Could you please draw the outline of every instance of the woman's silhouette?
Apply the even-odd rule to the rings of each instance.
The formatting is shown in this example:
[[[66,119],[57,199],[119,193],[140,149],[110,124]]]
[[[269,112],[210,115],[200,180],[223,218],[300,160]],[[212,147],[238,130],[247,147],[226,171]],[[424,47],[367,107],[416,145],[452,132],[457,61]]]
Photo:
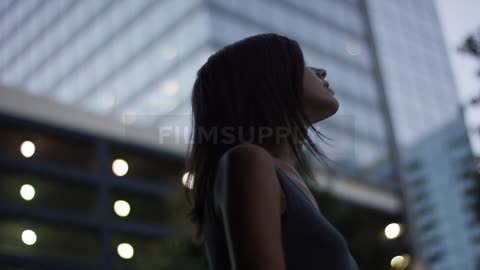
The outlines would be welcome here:
[[[340,107],[326,79],[327,73],[324,69],[306,66],[301,49],[296,41],[277,34],[269,33],[249,37],[229,45],[210,56],[207,61],[198,71],[191,98],[193,115],[192,142],[187,161],[187,165],[193,184],[192,190],[193,204],[190,214],[191,219],[197,226],[197,237],[203,241],[211,269],[276,269],[333,269],[337,270],[358,268],[348,249],[346,242],[336,229],[323,217],[316,202],[294,166],[295,164],[312,180],[313,176],[302,149],[303,145],[322,161],[328,158],[313,142],[306,130],[311,129],[320,139],[323,135],[311,125],[334,115]]]

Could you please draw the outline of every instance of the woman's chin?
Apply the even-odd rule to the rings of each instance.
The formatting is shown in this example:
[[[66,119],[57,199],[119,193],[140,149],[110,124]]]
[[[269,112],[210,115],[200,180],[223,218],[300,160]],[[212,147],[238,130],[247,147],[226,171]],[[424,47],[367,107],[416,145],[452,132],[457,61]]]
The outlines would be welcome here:
[[[336,114],[336,113],[339,109],[339,105],[338,101],[334,98],[332,101],[327,104],[324,105],[325,110],[322,110],[319,114],[318,120],[315,122],[319,122],[329,118],[330,117]]]

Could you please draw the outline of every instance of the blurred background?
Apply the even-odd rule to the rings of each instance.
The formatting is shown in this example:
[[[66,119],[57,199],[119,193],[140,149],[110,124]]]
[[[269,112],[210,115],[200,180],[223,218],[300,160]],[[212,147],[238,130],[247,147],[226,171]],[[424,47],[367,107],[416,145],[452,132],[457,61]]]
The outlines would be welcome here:
[[[192,240],[192,228],[186,219],[187,203],[183,194],[188,187],[184,164],[190,130],[189,96],[196,71],[211,53],[232,42],[257,33],[274,32],[296,39],[302,47],[308,65],[324,68],[341,106],[336,115],[318,124],[319,130],[334,140],[317,143],[335,163],[328,170],[312,159],[318,184],[310,186],[323,213],[344,235],[361,269],[445,269],[480,270],[480,181],[479,172],[480,140],[480,4],[476,1],[422,0],[24,0],[0,0],[0,269],[209,269],[203,249]]]

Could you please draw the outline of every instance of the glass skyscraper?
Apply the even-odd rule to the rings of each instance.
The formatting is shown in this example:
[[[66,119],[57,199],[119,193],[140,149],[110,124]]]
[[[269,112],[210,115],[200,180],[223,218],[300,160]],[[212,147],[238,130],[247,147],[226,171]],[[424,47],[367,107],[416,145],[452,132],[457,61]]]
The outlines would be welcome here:
[[[478,254],[478,244],[473,243],[476,227],[472,220],[473,211],[467,205],[473,199],[465,194],[465,190],[473,182],[465,180],[461,173],[466,162],[472,158],[462,119],[458,112],[459,104],[452,73],[433,1],[390,1],[368,0],[368,11],[372,27],[389,109],[392,116],[392,122],[400,154],[406,199],[411,221],[414,244],[427,269],[474,269]],[[451,141],[461,141],[453,148]]]
[[[433,1],[392,1],[368,0],[368,7],[376,45],[388,101],[388,107],[391,111],[392,121],[396,135],[398,144],[402,146],[411,145],[424,135],[456,118],[459,102],[445,46],[443,42],[441,30]]]
[[[205,1],[193,0],[171,1],[49,1],[34,0],[30,1],[2,1],[1,34],[1,54],[0,63],[2,84],[21,88],[34,94],[47,96],[62,103],[71,104],[102,115],[111,114],[123,118],[127,115],[134,115],[136,124],[145,126],[162,124],[162,115],[188,113],[188,99],[195,72],[211,52],[231,42],[250,35],[265,32],[275,32],[286,35],[298,40],[302,47],[308,64],[328,69],[329,79],[341,104],[339,112],[325,127],[325,133],[335,138],[336,149],[325,149],[344,163],[356,167],[365,167],[388,153],[384,116],[379,105],[377,80],[373,71],[372,50],[367,41],[366,21],[357,1],[325,1],[320,4],[298,1]]]
[[[419,236],[414,240],[428,269],[479,269],[475,266],[480,262],[480,226],[476,219],[473,204],[480,199],[473,194],[468,192],[473,186],[475,181],[470,173],[475,170],[473,154],[467,135],[463,119],[459,113],[456,118],[439,129],[425,136],[409,147],[402,149],[404,160],[406,187],[406,198],[412,202],[413,224],[412,228],[414,234]]]
[[[394,1],[368,0],[368,11],[382,74],[382,78],[397,144],[400,151],[401,169],[404,194],[411,225],[413,243],[427,269],[478,269],[478,227],[472,219],[473,211],[469,205],[474,199],[465,192],[472,183],[472,179],[465,178],[462,174],[466,165],[473,162],[470,146],[466,137],[466,129],[458,112],[459,102],[437,14],[433,1]]]

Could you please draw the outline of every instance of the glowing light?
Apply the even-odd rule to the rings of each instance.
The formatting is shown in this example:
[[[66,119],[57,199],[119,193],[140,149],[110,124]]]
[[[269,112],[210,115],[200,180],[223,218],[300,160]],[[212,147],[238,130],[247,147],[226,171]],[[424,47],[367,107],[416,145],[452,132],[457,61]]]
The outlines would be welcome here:
[[[410,256],[408,255],[398,255],[400,256],[395,256],[391,261],[391,265],[393,268],[402,270],[407,268],[410,262]]]
[[[130,211],[130,207],[129,203],[123,200],[116,200],[114,204],[114,210],[117,215],[121,217],[125,217],[129,215]]]
[[[21,145],[20,150],[23,156],[27,158],[32,157],[35,152],[35,146],[33,142],[29,141],[24,141]]]
[[[171,80],[166,80],[162,85],[162,91],[168,96],[172,96],[176,94],[178,92],[179,88],[179,84],[177,80],[169,79]]]
[[[114,95],[110,93],[105,93],[107,94],[103,94],[102,99],[103,104],[107,107],[110,107],[114,105],[115,101],[115,97]]]
[[[359,45],[360,44],[358,44],[354,42],[348,42],[345,47],[345,49],[347,52],[349,54],[353,56],[357,56],[361,53],[361,49]]]
[[[36,243],[37,237],[35,232],[31,230],[24,230],[22,233],[21,237],[24,244],[28,245],[32,245]]]
[[[391,223],[385,227],[385,236],[389,239],[394,239],[398,237],[401,233],[401,231],[402,229],[400,224],[396,223]]]
[[[128,112],[130,113],[124,113],[122,116],[122,121],[124,125],[131,125],[135,123],[136,119],[136,114],[132,112]]]
[[[121,159],[117,159],[113,161],[112,166],[112,170],[116,176],[123,176],[127,173],[129,168],[128,164],[125,160]]]
[[[33,199],[35,195],[35,190],[33,186],[28,184],[24,184],[20,189],[20,194],[23,199],[27,201],[29,201]]]
[[[130,259],[132,258],[134,254],[134,250],[132,246],[130,244],[126,243],[122,243],[117,246],[117,251],[120,257],[124,259]]]
[[[177,54],[176,48],[172,47],[167,47],[162,50],[162,56],[167,60],[171,60],[175,58]]]
[[[193,187],[193,184],[194,178],[192,174],[191,176],[189,172],[186,172],[182,177],[182,182],[184,186],[190,189],[194,188]]]
[[[158,106],[161,111],[167,113],[172,110],[176,108],[178,105],[178,100],[176,100],[169,98],[162,98],[164,99],[160,99],[159,102]]]
[[[149,108],[153,108],[159,104],[159,96],[155,94],[155,95],[150,96],[150,97],[147,101],[147,105]]]

